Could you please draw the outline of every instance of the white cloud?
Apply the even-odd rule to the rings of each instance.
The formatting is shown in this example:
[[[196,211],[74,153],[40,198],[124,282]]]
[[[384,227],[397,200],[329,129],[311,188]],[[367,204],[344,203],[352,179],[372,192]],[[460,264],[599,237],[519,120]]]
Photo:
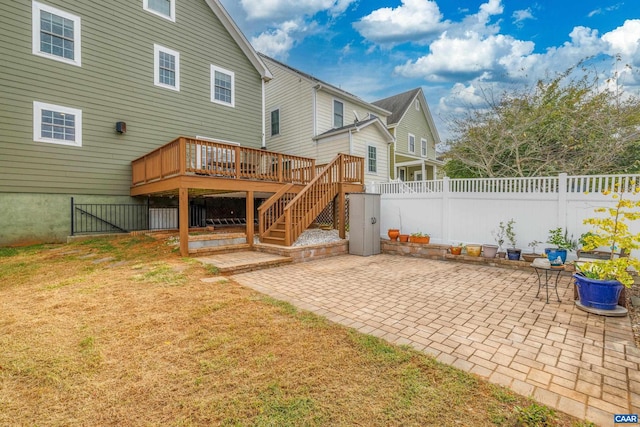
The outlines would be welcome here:
[[[264,32],[258,36],[251,38],[251,44],[256,50],[270,56],[280,59],[286,59],[290,50],[295,44],[296,40],[294,34],[301,30],[301,21],[286,21],[274,29]]]
[[[514,24],[519,25],[517,26],[522,26],[523,22],[528,19],[535,19],[531,10],[531,8],[526,8],[528,9],[514,11],[512,15],[513,20]]]
[[[485,38],[474,32],[468,32],[464,38],[449,38],[446,32],[437,40],[431,44],[429,54],[414,61],[409,61],[403,65],[395,67],[395,72],[406,77],[421,77],[431,81],[438,81],[445,80],[452,76],[466,76],[471,79],[481,76],[489,77],[493,74],[498,74],[508,72],[514,68],[522,67],[523,58],[532,53],[534,46],[532,42],[521,41],[505,35],[491,35]]]
[[[327,11],[332,16],[337,16],[343,13],[355,0],[239,0],[249,20],[280,20],[289,18],[293,16],[307,15],[312,16],[319,12]]]
[[[429,0],[402,0],[402,5],[395,8],[385,7],[374,11],[354,24],[354,28],[365,38],[375,43],[384,44],[389,44],[420,40],[426,37],[432,36],[444,30],[448,24],[442,21],[443,17],[436,2]]]
[[[607,52],[613,56],[619,54],[630,60],[636,59],[636,64],[640,64],[640,19],[633,20],[628,20],[621,26],[603,35],[602,38],[608,45]]]

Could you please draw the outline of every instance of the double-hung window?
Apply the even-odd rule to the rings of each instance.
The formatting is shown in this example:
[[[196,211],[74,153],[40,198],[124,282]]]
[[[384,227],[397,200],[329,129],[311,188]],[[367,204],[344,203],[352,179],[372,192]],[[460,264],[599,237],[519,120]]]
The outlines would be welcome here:
[[[156,44],[154,44],[154,84],[157,86],[177,91],[180,91],[180,56],[179,52],[167,48]]]
[[[277,109],[271,112],[271,136],[279,135],[280,133],[280,111],[281,110]]]
[[[32,4],[32,53],[41,56],[67,63],[72,65],[81,66],[81,21],[80,17],[52,7],[34,1]]]
[[[82,110],[34,101],[33,105],[34,141],[74,146],[78,147],[82,146]]]
[[[421,153],[422,157],[427,157],[427,140],[425,139],[421,139]]]
[[[333,123],[334,128],[341,128],[344,124],[344,104],[338,100],[334,100],[333,105],[333,114],[334,118]]]
[[[367,171],[370,173],[377,173],[377,150],[375,146],[373,146],[369,145],[368,147],[367,145]]]
[[[234,72],[212,65],[211,66],[211,102],[234,107],[235,105],[235,76]]]
[[[175,22],[175,0],[143,0],[143,9],[173,22]]]
[[[411,153],[415,153],[415,136],[411,134],[409,134],[408,137],[408,151]]]

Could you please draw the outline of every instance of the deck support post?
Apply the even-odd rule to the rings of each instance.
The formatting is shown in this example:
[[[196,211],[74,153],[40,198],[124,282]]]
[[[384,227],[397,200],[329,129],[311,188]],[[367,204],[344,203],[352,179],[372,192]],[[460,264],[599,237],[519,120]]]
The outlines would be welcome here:
[[[246,191],[246,236],[247,242],[252,248],[254,244],[254,231],[255,227],[254,222],[255,222],[254,209],[254,191]]]
[[[345,207],[346,203],[345,201],[346,195],[343,188],[343,184],[341,182],[338,187],[339,187],[338,202],[338,212],[339,232],[339,236],[342,240],[346,238],[346,222]]]
[[[180,251],[181,257],[189,257],[189,213],[188,188],[179,188],[179,231]]]

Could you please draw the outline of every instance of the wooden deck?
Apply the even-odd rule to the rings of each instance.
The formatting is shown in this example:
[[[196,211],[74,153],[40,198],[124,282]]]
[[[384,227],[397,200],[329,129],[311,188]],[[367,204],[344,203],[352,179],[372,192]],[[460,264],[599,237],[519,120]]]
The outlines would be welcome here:
[[[323,167],[317,165],[313,159],[240,146],[232,144],[185,137],[179,137],[167,144],[137,159],[132,162],[132,184],[130,190],[131,196],[178,196],[181,249],[183,256],[188,256],[188,198],[193,197],[232,192],[244,192],[246,197],[247,224],[254,224],[254,197],[256,192],[267,193],[277,193],[286,187],[288,192],[299,193],[318,176]],[[345,165],[340,175],[342,199],[346,193],[363,191],[364,183],[363,159],[352,157],[357,160]],[[247,243],[253,244],[254,227],[247,227]]]

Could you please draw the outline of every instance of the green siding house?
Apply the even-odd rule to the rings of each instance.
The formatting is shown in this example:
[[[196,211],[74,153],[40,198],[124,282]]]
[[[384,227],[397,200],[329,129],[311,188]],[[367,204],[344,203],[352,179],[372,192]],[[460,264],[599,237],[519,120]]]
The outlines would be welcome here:
[[[81,203],[146,203],[146,199],[130,197],[131,161],[181,136],[202,137],[257,148],[264,146],[263,86],[272,77],[262,60],[254,51],[218,0],[41,0],[0,1],[2,72],[0,79],[0,245],[63,240],[70,234],[70,197]]]
[[[378,107],[388,110],[392,113],[387,119],[388,129],[395,138],[395,143],[393,147],[393,151],[390,155],[390,179],[399,179],[403,181],[413,181],[432,180],[438,178],[438,168],[445,164],[436,158],[436,147],[440,142],[439,136],[436,129],[427,103],[421,88],[417,88],[406,92],[373,102]]]

